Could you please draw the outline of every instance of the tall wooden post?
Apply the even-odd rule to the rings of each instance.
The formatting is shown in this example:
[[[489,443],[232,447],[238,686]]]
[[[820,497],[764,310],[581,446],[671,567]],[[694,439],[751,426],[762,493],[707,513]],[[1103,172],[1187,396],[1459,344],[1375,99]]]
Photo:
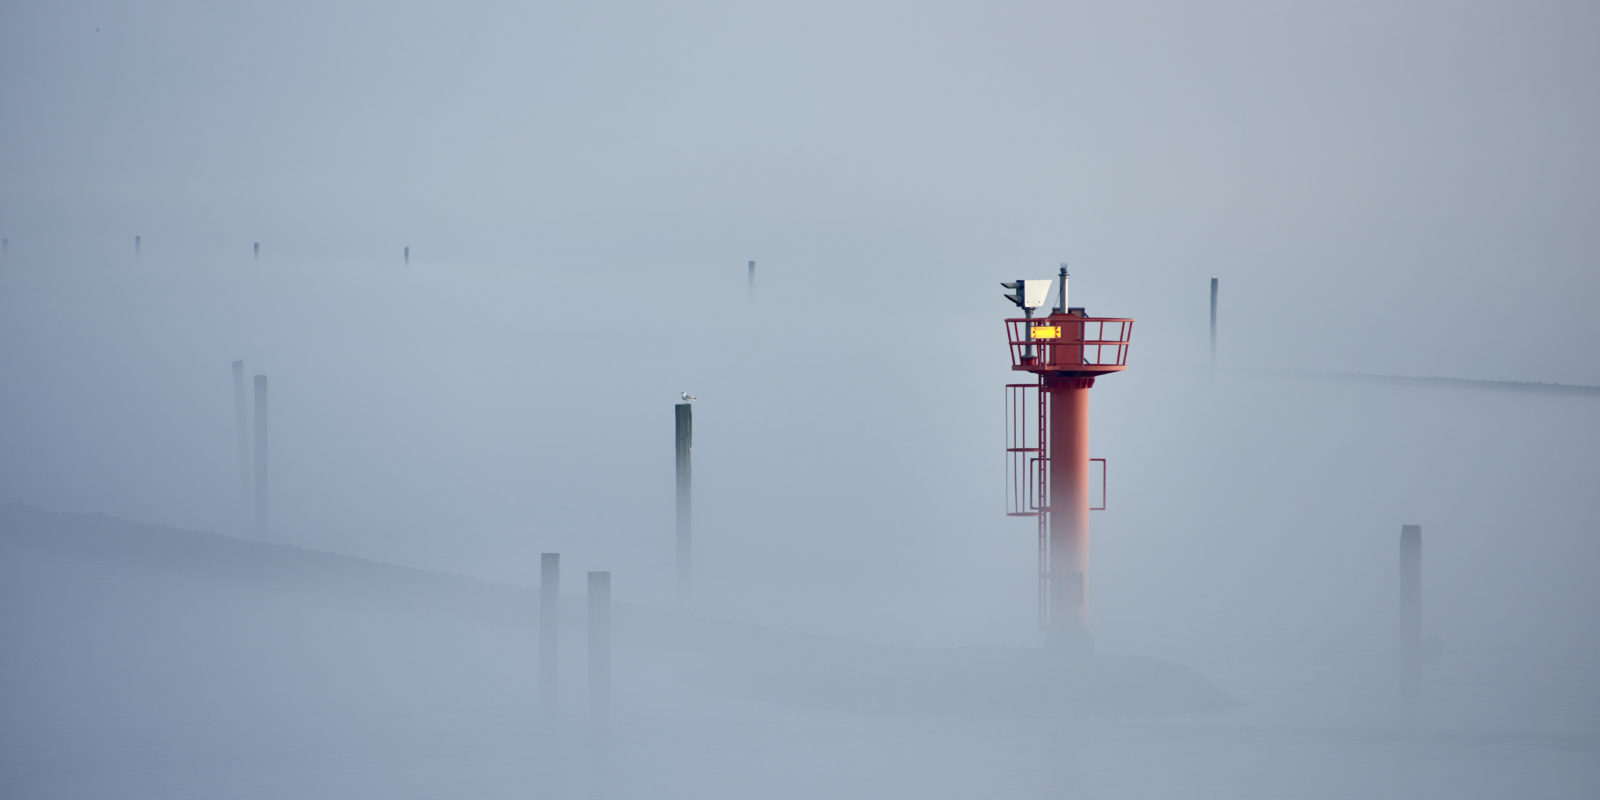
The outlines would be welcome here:
[[[588,680],[591,721],[602,725],[609,716],[611,692],[611,584],[609,571],[592,571],[587,574],[588,626]]]
[[[255,375],[254,381],[255,443],[254,447],[255,511],[255,534],[258,539],[265,539],[268,533],[268,385],[266,375]]]
[[[547,719],[553,718],[556,712],[558,700],[558,657],[560,610],[559,606],[560,558],[559,553],[544,553],[541,557],[540,648],[540,686],[541,710]]]
[[[1212,277],[1210,283],[1210,359],[1212,368],[1216,365],[1217,335],[1217,312],[1218,278]]]
[[[240,515],[236,518],[242,529],[249,517],[248,511],[251,491],[251,472],[249,436],[247,418],[247,404],[244,365],[243,360],[234,360],[232,366],[236,428],[236,442],[238,458],[239,500]]]
[[[684,402],[675,405],[676,495],[676,563],[678,598],[680,603],[688,603],[692,596],[692,483],[691,459],[692,441],[692,403]]]
[[[1420,525],[1403,525],[1400,540],[1400,589],[1399,604],[1400,662],[1401,673],[1400,680],[1402,697],[1408,705],[1413,706],[1420,700],[1422,648],[1421,623],[1421,588],[1422,546]]]
[[[611,659],[611,574],[607,571],[590,571],[588,575],[588,689],[590,710],[588,723],[589,753],[589,797],[600,798],[608,796],[612,664]]]

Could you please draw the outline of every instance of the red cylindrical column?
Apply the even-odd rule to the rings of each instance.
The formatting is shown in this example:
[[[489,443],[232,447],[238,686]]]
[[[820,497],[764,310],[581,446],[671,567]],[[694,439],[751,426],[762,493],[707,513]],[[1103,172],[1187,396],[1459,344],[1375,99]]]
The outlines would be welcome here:
[[[1089,427],[1089,393],[1094,377],[1047,376],[1043,387],[1049,398],[1048,450],[1050,459],[1049,470],[1050,629],[1055,636],[1066,642],[1087,643],[1087,615],[1089,551],[1090,467],[1088,439]]]

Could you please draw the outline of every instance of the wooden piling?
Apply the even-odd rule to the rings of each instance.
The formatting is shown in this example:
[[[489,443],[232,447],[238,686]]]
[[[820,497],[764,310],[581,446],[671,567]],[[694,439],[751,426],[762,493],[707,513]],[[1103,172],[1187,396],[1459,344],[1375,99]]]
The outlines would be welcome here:
[[[675,405],[676,500],[676,563],[678,598],[680,604],[687,604],[692,596],[692,404],[686,402]]]
[[[540,612],[540,690],[541,710],[547,719],[553,718],[557,711],[558,697],[558,658],[560,610],[560,555],[556,553],[545,553],[541,555]]]
[[[255,523],[255,534],[258,539],[265,540],[268,534],[268,381],[266,375],[255,375],[254,380],[255,441],[254,445]]]
[[[236,443],[238,462],[239,495],[238,500],[239,515],[236,523],[243,531],[248,529],[251,488],[251,468],[244,364],[243,360],[234,360],[232,364],[236,429]]]
[[[588,626],[588,686],[591,722],[603,728],[610,714],[611,698],[611,575],[609,571],[592,571],[587,574]]]
[[[1421,693],[1422,631],[1421,620],[1421,576],[1422,558],[1421,525],[1407,524],[1402,527],[1400,543],[1400,583],[1399,606],[1400,662],[1400,682],[1402,698],[1410,707],[1419,702]]]
[[[1212,277],[1210,283],[1210,360],[1212,368],[1216,366],[1217,346],[1217,318],[1218,278]]]

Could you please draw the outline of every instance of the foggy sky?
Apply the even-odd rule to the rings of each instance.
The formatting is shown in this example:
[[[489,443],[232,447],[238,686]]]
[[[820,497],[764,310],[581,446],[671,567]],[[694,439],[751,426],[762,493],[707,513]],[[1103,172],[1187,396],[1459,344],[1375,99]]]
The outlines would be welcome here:
[[[354,4],[58,3],[8,6],[0,39],[0,94],[7,122],[0,134],[0,224],[18,254],[121,253],[136,232],[157,252],[215,258],[259,240],[279,259],[389,258],[407,243],[430,261],[631,274],[692,262],[700,275],[760,257],[840,286],[919,278],[976,290],[998,275],[1045,273],[1065,259],[1098,282],[1093,304],[1151,317],[1195,312],[1197,279],[1225,277],[1231,354],[1243,359],[1392,372],[1600,384],[1600,362],[1583,352],[1595,326],[1600,117],[1593,99],[1599,13],[1587,2],[965,4],[908,2],[863,4],[613,3]],[[1344,336],[1379,329],[1391,345],[1350,346]],[[1488,328],[1516,333],[1464,346],[1463,339]]]
[[[6,529],[1,623],[0,730],[11,785],[206,797],[228,786],[262,796],[526,794],[532,742],[533,599],[540,552],[561,552],[571,595],[587,570],[610,570],[618,602],[616,785],[674,796],[895,796],[1018,796],[1036,783],[1120,796],[1577,796],[1596,785],[1600,695],[1597,395],[1307,378],[1328,371],[1600,386],[1600,92],[1600,6],[1592,2],[654,3],[313,3],[9,3],[0,14],[0,480],[5,519],[42,520],[83,539]],[[747,699],[690,680],[717,649],[762,651],[784,688],[827,673],[809,660],[828,648],[847,675],[886,642],[937,696],[940,659],[1037,657],[1035,524],[1004,517],[1003,384],[1032,380],[1008,370],[1000,280],[1051,277],[1070,261],[1073,306],[1135,319],[1128,371],[1099,379],[1092,393],[1091,456],[1108,458],[1107,511],[1093,515],[1089,620],[1101,656],[1153,659],[1240,702],[1231,712],[1065,724],[1050,716],[861,713],[847,692],[822,709],[781,707],[755,677]],[[20,509],[11,503],[249,537],[229,365],[270,377],[271,526],[264,545]],[[1393,702],[1396,537],[1407,522],[1424,531],[1423,629],[1437,653],[1416,714]],[[695,393],[695,600],[673,613],[672,404]],[[1207,283],[1221,278],[1219,368],[1207,368]],[[288,545],[511,584],[405,571],[272,546]],[[581,604],[568,602],[567,671],[578,675]],[[578,736],[537,756],[577,770]],[[711,649],[640,640],[699,630]],[[574,678],[562,697],[575,730],[581,687]]]
[[[886,571],[934,586],[971,564],[1025,605],[1032,543],[998,514],[1000,393],[1006,372],[997,281],[1074,267],[1074,304],[1137,319],[1131,371],[1096,388],[1095,450],[1118,458],[1121,498],[1151,509],[1182,476],[1142,477],[1181,451],[1205,459],[1175,375],[1204,363],[1205,280],[1221,276],[1223,365],[1596,384],[1600,174],[1595,8],[1586,3],[1411,3],[1405,4],[791,4],[479,4],[466,9],[394,4],[42,4],[0,11],[0,234],[10,238],[2,328],[7,499],[225,530],[236,524],[228,362],[274,378],[274,511],[283,540],[510,578],[541,549],[585,550],[594,563],[660,564],[669,499],[668,406],[681,389],[699,394],[697,510],[713,574],[752,581],[824,564],[858,590]],[[1328,443],[1357,430],[1411,435],[1426,403],[1380,424],[1351,406],[1323,423]],[[1592,414],[1564,405],[1551,436],[1593,436]],[[1570,527],[1584,524],[1575,495],[1557,495],[1556,512]],[[756,302],[745,302],[743,268],[759,260]],[[619,594],[665,578],[645,568]],[[1216,412],[1248,414],[1252,394]],[[1371,524],[1397,526],[1404,502]]]

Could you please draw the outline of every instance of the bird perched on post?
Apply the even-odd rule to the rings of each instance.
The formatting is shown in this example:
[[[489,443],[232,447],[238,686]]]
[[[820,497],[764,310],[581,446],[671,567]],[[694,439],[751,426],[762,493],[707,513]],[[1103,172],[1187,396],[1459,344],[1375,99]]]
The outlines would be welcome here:
[[[695,401],[696,397],[686,392],[680,392],[681,399],[685,402],[690,402]]]

